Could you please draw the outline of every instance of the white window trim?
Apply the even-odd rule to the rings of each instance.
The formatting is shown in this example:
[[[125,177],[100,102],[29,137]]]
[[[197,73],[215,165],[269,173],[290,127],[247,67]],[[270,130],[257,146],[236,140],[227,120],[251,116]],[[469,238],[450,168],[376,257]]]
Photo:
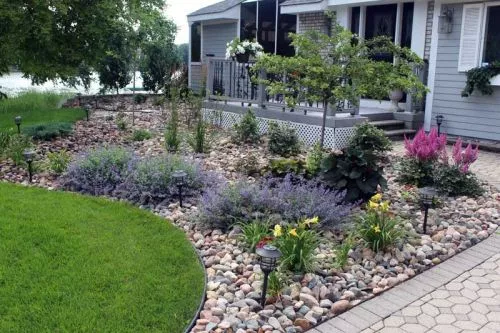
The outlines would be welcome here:
[[[484,3],[483,11],[482,15],[483,19],[483,23],[481,29],[480,42],[480,46],[479,61],[478,66],[482,66],[484,57],[485,47],[486,37],[487,17],[488,9],[489,7],[500,6],[500,1],[496,1],[494,2],[488,2]]]

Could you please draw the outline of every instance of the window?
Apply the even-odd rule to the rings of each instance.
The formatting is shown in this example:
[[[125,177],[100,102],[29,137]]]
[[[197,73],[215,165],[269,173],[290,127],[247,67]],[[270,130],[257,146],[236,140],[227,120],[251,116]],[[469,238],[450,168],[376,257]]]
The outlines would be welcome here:
[[[404,3],[403,8],[402,26],[401,33],[401,39],[400,46],[411,48],[412,32],[413,23],[414,7],[414,3]]]
[[[351,32],[355,34],[359,34],[360,16],[360,7],[353,7],[352,10],[351,17],[351,21],[350,25],[351,29]]]
[[[191,25],[191,62],[200,62],[201,60],[201,23],[197,22]]]
[[[291,40],[289,36],[290,33],[296,33],[296,24],[297,20],[296,15],[285,14],[281,14],[281,6],[279,7],[280,13],[278,19],[277,44],[277,49],[276,54],[284,56],[293,56],[295,53],[295,49],[291,44]],[[280,5],[285,0],[279,0]]]
[[[484,44],[483,61],[485,63],[491,63],[496,61],[500,61],[500,24],[497,22],[500,22],[500,4],[495,6],[488,6],[486,12]]]
[[[365,39],[371,39],[380,36],[388,36],[393,42],[395,39],[397,11],[397,4],[393,4],[387,5],[368,6],[366,9],[366,24]],[[374,60],[393,62],[393,55],[390,53],[380,53],[373,56]]]
[[[245,2],[241,4],[241,16],[240,39],[242,40],[252,40],[256,39],[256,14],[257,2]]]
[[[265,53],[274,53],[275,51],[276,13],[276,0],[264,0],[258,2],[259,9],[258,14],[258,42],[263,46]]]

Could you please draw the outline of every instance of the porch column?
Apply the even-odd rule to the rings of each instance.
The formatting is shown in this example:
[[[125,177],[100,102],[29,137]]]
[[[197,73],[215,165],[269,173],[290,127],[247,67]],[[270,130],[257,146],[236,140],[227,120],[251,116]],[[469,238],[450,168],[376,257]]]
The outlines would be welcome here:
[[[351,11],[349,7],[346,6],[336,7],[336,18],[339,25],[346,29],[349,29],[350,25]]]
[[[395,34],[395,38],[394,42],[397,46],[401,44],[402,30],[403,10],[403,5],[405,5],[401,2],[400,1],[397,5],[396,19]]]
[[[366,6],[360,6],[360,11],[359,30],[359,37],[362,39],[364,39],[365,35],[366,23]]]

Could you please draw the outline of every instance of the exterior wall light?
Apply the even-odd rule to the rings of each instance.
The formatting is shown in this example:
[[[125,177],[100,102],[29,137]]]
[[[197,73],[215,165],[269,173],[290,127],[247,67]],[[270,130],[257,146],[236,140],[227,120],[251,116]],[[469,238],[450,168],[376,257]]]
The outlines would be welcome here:
[[[259,258],[261,268],[264,273],[264,279],[261,298],[261,306],[264,307],[265,305],[267,289],[268,281],[269,274],[276,269],[278,260],[281,256],[281,252],[276,247],[272,245],[267,244],[262,247],[256,249],[256,253]]]
[[[439,33],[446,34],[450,34],[453,30],[453,19],[454,11],[451,9],[445,6],[439,16],[439,20],[438,25],[439,29]]]

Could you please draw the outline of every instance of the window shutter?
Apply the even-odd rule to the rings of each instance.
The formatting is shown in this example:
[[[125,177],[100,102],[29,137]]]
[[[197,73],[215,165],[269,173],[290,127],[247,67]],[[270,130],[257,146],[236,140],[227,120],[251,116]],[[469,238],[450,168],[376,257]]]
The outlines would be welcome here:
[[[481,43],[483,11],[484,5],[482,4],[465,4],[463,7],[463,12],[461,32],[459,55],[458,71],[462,72],[467,71],[478,66],[479,62]]]

